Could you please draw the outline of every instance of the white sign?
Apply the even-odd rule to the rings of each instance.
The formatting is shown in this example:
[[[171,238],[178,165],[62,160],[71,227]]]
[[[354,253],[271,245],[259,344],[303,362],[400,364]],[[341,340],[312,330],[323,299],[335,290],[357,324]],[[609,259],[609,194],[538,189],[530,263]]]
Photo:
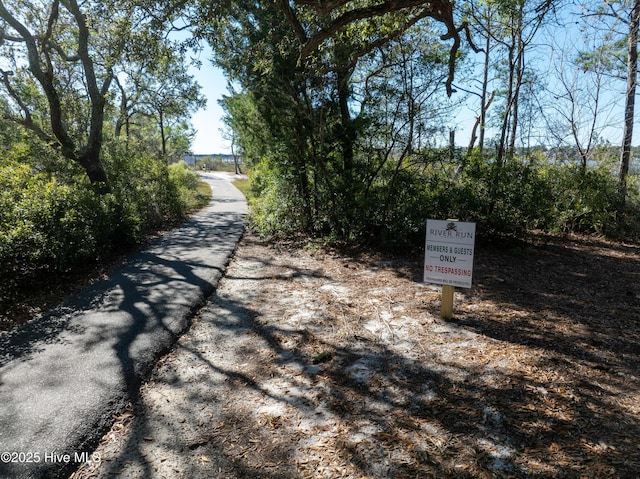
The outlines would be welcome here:
[[[471,288],[472,282],[475,233],[475,223],[437,220],[427,220],[426,227],[426,237],[424,271],[424,282],[467,288]]]

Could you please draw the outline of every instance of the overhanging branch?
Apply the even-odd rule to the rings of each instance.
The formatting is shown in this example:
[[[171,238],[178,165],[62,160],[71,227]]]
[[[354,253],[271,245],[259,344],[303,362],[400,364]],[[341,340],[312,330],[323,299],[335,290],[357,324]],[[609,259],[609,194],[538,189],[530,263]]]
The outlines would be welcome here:
[[[414,24],[419,18],[429,17],[444,24],[447,30],[445,34],[441,36],[442,40],[453,40],[449,55],[449,73],[446,82],[447,93],[450,97],[454,91],[452,87],[455,71],[456,58],[461,44],[460,33],[464,30],[469,38],[467,23],[463,23],[460,27],[456,27],[450,0],[389,0],[373,5],[351,9],[340,14],[326,26],[307,38],[287,0],[283,0],[281,6],[301,43],[300,56],[301,61],[308,57],[319,48],[322,43],[339,32],[343,28],[358,21],[370,18],[379,17],[392,13],[422,6],[424,8],[418,15],[414,17],[415,21],[410,21],[405,24],[404,31]],[[297,0],[297,4],[313,8],[324,18],[337,9],[347,5],[350,0]],[[387,35],[386,42],[398,36],[404,30],[400,30],[392,35]],[[376,42],[376,46],[381,46],[382,42]],[[475,46],[470,42],[471,46],[475,50]]]
[[[8,114],[3,115],[5,119],[9,120],[26,128],[36,133],[38,137],[48,143],[54,143],[54,139],[43,130],[38,124],[34,122],[29,108],[22,100],[11,84],[10,79],[14,72],[0,70],[1,81],[10,97],[14,100],[22,112],[23,117],[19,117]]]

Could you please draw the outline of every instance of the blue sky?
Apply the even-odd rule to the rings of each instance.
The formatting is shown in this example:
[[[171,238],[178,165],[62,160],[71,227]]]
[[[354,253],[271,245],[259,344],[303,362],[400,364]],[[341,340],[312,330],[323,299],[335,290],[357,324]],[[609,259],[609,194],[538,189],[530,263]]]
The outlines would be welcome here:
[[[221,130],[223,126],[222,119],[225,113],[218,103],[224,94],[228,94],[227,81],[220,69],[212,65],[210,60],[211,56],[211,51],[207,48],[200,55],[201,65],[200,69],[191,66],[190,71],[202,88],[201,92],[207,99],[207,106],[196,113],[191,120],[192,125],[196,132],[195,138],[192,144],[192,150],[194,154],[230,153],[230,142],[224,139]]]

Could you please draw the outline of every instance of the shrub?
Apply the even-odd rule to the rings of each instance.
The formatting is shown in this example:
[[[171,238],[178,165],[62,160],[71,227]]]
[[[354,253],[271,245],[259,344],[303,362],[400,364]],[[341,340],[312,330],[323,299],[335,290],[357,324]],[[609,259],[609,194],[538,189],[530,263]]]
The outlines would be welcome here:
[[[33,287],[41,280],[106,258],[114,253],[140,244],[151,230],[182,219],[197,203],[198,177],[183,164],[167,166],[165,162],[120,151],[115,148],[104,154],[110,180],[110,191],[106,194],[98,193],[82,173],[70,168],[57,175],[45,169],[38,169],[30,164],[5,158],[0,160],[0,297],[6,298],[15,295],[18,290]]]
[[[292,178],[281,174],[269,165],[267,159],[262,159],[253,166],[250,174],[251,180],[251,193],[250,197],[251,213],[249,219],[252,227],[261,235],[287,235],[304,230],[304,213],[300,208],[302,201],[298,198]]]
[[[547,168],[547,177],[552,186],[555,198],[554,212],[555,222],[550,229],[556,231],[606,234],[613,232],[616,221],[617,189],[617,180],[608,166],[604,165],[586,168],[579,166],[560,166],[554,165]]]
[[[171,200],[171,206],[172,214],[179,218],[184,216],[186,212],[194,209],[200,202],[199,197],[195,194],[198,190],[200,180],[194,170],[190,168],[183,162],[180,162],[169,165],[168,169],[168,174],[169,188],[174,190],[170,196]]]
[[[145,155],[129,151],[125,151],[116,145],[111,147],[105,155],[105,162],[109,173],[111,193],[104,198],[107,215],[107,228],[115,227],[120,240],[132,244],[137,244],[143,239],[147,232],[184,219],[188,212],[198,204],[198,179],[196,173],[182,162],[168,166],[164,160],[151,158]]]
[[[97,216],[95,210],[99,203],[95,193],[89,188],[78,188],[60,183],[56,178],[46,173],[37,172],[29,165],[8,161],[0,165],[0,276],[4,281],[4,289],[16,287],[20,282],[31,279],[44,272],[60,272],[83,262],[95,253],[97,245],[95,232]]]
[[[476,154],[452,160],[448,149],[433,149],[417,158],[406,158],[399,169],[392,159],[377,167],[373,159],[359,158],[354,169],[347,173],[339,168],[339,163],[329,159],[319,169],[308,173],[309,188],[312,192],[311,221],[307,221],[308,214],[297,194],[294,180],[281,171],[289,171],[277,162],[262,160],[253,171],[252,215],[254,227],[262,234],[287,234],[302,231],[329,239],[371,243],[396,248],[422,245],[426,218],[453,218],[476,222],[485,237],[498,236],[523,237],[533,230],[619,235],[622,228],[626,234],[640,236],[640,195],[636,177],[630,177],[626,212],[621,217],[617,211],[619,203],[614,165],[604,157],[595,166],[565,165],[553,163],[541,153],[512,158],[498,168],[493,157]]]

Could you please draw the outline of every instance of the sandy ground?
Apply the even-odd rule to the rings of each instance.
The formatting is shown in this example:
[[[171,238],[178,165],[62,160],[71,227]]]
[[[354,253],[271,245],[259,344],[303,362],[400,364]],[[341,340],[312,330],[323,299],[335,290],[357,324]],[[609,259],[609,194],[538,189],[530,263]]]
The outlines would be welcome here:
[[[247,233],[217,291],[170,354],[163,358],[131,408],[121,412],[93,456],[71,478],[260,478],[625,477],[640,477],[640,386],[638,378],[640,342],[638,284],[631,281],[640,264],[638,248],[598,244],[541,245],[538,251],[516,250],[477,254],[474,288],[456,292],[456,317],[449,322],[439,318],[439,288],[420,283],[421,260],[344,253],[318,248],[268,244]],[[623,289],[607,287],[612,278],[629,277]],[[564,286],[569,273],[577,279],[570,287]]]

